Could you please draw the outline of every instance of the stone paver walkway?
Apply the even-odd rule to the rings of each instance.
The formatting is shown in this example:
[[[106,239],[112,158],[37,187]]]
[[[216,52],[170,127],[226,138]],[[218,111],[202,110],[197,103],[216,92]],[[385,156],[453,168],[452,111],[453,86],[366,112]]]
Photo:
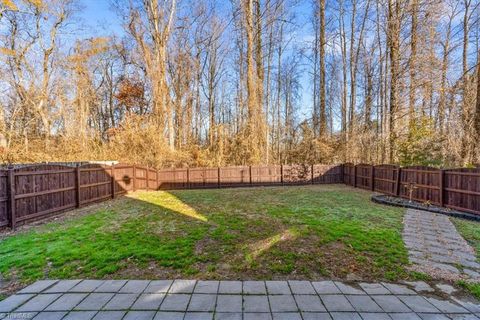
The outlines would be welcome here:
[[[60,281],[44,280],[33,284],[14,295],[0,302],[0,319],[71,320],[121,320],[192,320],[215,319],[244,320],[281,320],[348,319],[352,320],[407,319],[480,319],[480,306],[475,302],[457,299],[452,296],[448,299],[436,296],[430,286],[423,282],[416,282],[405,285],[386,283],[347,283],[328,281],[313,282],[305,281],[224,281],[166,280],[152,281],[130,280],[64,280]]]
[[[437,278],[441,278],[455,280],[462,278],[468,278],[476,280],[480,280],[480,264],[476,262],[476,257],[474,249],[463,239],[447,216],[430,212],[410,209],[408,209],[404,218],[404,224],[403,239],[408,250],[410,262],[414,263],[416,270],[424,272]]]

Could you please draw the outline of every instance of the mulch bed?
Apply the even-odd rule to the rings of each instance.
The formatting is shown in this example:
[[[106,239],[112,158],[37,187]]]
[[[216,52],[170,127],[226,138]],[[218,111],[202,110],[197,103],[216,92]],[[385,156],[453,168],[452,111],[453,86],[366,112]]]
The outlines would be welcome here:
[[[381,204],[394,206],[428,211],[447,215],[471,220],[480,221],[480,215],[477,215],[469,213],[451,209],[443,207],[436,206],[431,204],[427,204],[415,201],[410,201],[407,199],[386,195],[374,195],[370,198],[373,202]]]

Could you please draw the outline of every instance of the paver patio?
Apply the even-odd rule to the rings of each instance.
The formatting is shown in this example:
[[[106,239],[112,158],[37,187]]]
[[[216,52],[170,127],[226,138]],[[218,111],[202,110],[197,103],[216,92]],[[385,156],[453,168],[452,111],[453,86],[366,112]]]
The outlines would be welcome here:
[[[439,214],[426,211],[407,209],[404,219],[404,224],[403,239],[409,252],[409,260],[415,265],[415,269],[419,271],[443,278],[455,280],[462,278],[470,278],[476,280],[480,280],[480,265],[477,261],[475,251],[458,232],[453,224],[446,215]]]
[[[423,282],[413,282],[408,285],[383,283],[346,283],[334,281],[201,281],[189,280],[135,281],[102,281],[94,280],[72,281],[67,280],[57,281],[46,280],[37,282],[0,302],[0,319],[38,319],[125,320],[163,320],[190,319],[194,320],[215,319],[245,320],[264,319],[276,320],[349,319],[373,320],[378,319],[480,319],[480,306],[477,301],[461,299],[454,296],[447,298],[432,294],[433,288]]]

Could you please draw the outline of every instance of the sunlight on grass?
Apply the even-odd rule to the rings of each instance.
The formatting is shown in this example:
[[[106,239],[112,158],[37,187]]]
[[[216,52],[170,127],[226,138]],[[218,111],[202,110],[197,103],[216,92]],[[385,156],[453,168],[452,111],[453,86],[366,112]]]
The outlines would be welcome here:
[[[170,193],[161,191],[157,193],[161,196],[161,206],[169,210],[183,215],[192,218],[199,220],[203,222],[208,222],[208,218],[203,215],[199,213],[193,208],[189,205],[184,202],[174,195]],[[149,197],[147,193],[143,193],[139,198],[141,200],[154,205],[159,205],[159,202],[157,198],[153,198]]]
[[[268,238],[259,241],[249,246],[250,253],[249,251],[246,255],[247,262],[251,263],[258,257],[263,253],[278,243],[285,241],[293,240],[297,238],[300,233],[296,230],[291,228],[284,231]]]

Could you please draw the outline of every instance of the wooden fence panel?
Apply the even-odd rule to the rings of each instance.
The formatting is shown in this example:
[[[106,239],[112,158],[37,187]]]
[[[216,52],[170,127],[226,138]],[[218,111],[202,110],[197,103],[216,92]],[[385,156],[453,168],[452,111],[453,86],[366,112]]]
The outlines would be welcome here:
[[[316,184],[330,184],[343,183],[343,169],[341,165],[313,165],[312,167],[313,173],[312,171],[313,183]]]
[[[189,169],[170,169],[166,170],[158,170],[158,189],[166,190],[171,189],[183,189],[188,187],[188,181]]]
[[[20,222],[43,217],[59,211],[63,211],[72,208],[76,207],[75,180],[75,168],[59,165],[33,165],[15,169],[13,174],[14,186],[14,199],[13,208],[15,216],[15,221]]]
[[[8,208],[8,187],[9,189],[8,180],[8,171],[6,170],[0,170],[0,227],[3,227],[8,225],[9,224],[9,220],[8,215],[9,215]]]
[[[233,166],[229,167],[221,167],[219,171],[220,171],[220,187],[237,187],[246,186],[250,185],[250,167],[246,166]],[[251,170],[253,171],[253,166]],[[252,176],[253,179],[253,172]]]
[[[409,190],[408,188],[409,184],[413,184],[415,188],[413,190],[411,199],[423,202],[428,202],[433,204],[440,205],[440,176],[441,170],[435,168],[424,166],[412,166],[408,167],[402,168],[400,178],[399,194],[401,197],[409,199]]]
[[[148,184],[147,177],[148,169],[147,167],[139,166],[135,166],[135,189],[138,190],[144,190],[148,189]]]
[[[310,184],[312,180],[312,169],[311,165],[283,165],[283,183],[286,185],[295,185]]]
[[[344,173],[344,182],[346,185],[355,186],[355,165],[352,163],[345,163],[343,167]]]
[[[123,194],[130,191],[134,191],[134,178],[133,180],[134,173],[134,169],[132,165],[124,164],[118,164],[114,166],[115,193],[115,195]]]
[[[190,168],[189,171],[189,188],[209,188],[218,187],[218,168]]]
[[[445,206],[453,209],[466,211],[472,213],[480,214],[480,168],[472,169],[465,169],[453,169],[445,171],[444,180],[444,192]]]
[[[112,188],[111,167],[107,166],[90,164],[79,167],[80,174],[79,178],[80,190],[79,194],[80,198],[79,204],[82,205],[107,199],[112,197]]]
[[[397,179],[399,171],[399,167],[394,165],[379,165],[375,166],[374,173],[374,191],[390,195],[396,195],[396,187]]]
[[[252,184],[257,186],[280,185],[282,182],[282,169],[280,165],[273,165],[269,166],[251,166],[251,176],[252,174],[251,180]]]
[[[372,175],[373,166],[372,165],[364,164],[360,164],[356,166],[356,186],[363,189],[372,190],[373,186],[373,182]]]

